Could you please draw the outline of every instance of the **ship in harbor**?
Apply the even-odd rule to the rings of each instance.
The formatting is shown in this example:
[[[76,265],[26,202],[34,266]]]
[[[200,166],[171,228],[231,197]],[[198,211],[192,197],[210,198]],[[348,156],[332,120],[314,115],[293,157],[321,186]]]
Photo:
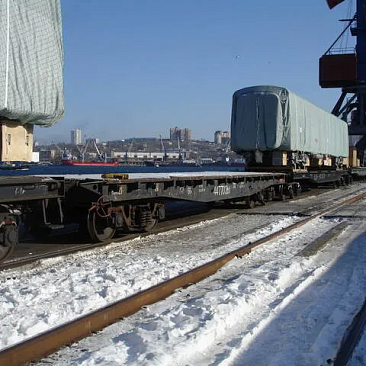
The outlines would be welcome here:
[[[61,164],[67,166],[117,166],[120,164],[116,161],[112,162],[104,161],[85,161],[66,159],[62,159]]]
[[[201,165],[199,162],[193,159],[181,159],[179,160],[175,160],[167,161],[161,160],[149,161],[145,161],[145,164],[148,165],[158,167],[200,167]]]
[[[240,167],[245,168],[247,167],[247,163],[245,158],[240,159],[240,158],[236,159],[232,160],[234,161],[229,162],[229,165],[235,167]]]
[[[81,159],[76,159],[65,149],[62,154],[61,164],[67,166],[110,166],[110,167],[119,165],[119,161],[107,161],[107,154],[100,151],[97,145],[96,139],[87,139],[85,146],[82,150],[76,145],[80,155]],[[84,158],[86,153],[89,146],[94,146],[98,160],[85,160]],[[59,147],[57,148],[62,151]]]

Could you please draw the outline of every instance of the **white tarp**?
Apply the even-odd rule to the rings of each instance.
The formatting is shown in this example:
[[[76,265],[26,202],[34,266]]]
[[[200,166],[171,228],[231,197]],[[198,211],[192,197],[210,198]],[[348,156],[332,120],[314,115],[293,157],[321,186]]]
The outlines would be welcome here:
[[[0,116],[23,123],[48,126],[57,122],[64,115],[63,78],[63,50],[60,0],[0,0]]]

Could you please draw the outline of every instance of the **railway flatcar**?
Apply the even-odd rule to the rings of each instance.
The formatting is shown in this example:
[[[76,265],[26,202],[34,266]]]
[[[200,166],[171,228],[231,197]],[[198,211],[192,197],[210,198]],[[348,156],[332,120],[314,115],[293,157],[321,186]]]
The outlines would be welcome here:
[[[225,203],[245,201],[250,208],[257,202],[261,204],[276,198],[282,200],[287,196],[291,198],[299,192],[298,184],[286,181],[286,174],[282,173],[216,172],[193,173],[168,173],[161,176],[141,178],[131,178],[126,174],[107,174],[100,179],[66,179],[62,177],[0,177],[0,263],[9,257],[23,234],[35,238],[51,235],[70,226],[74,228],[76,223],[80,233],[94,242],[110,240],[115,235],[138,231],[150,231],[159,221],[165,218],[165,202],[170,201],[185,201],[200,202],[209,204],[221,201]]]
[[[249,167],[257,166],[276,167],[286,167],[296,170],[302,170],[311,167],[323,166],[338,169],[344,167],[349,153],[348,140],[348,126],[346,122],[325,111],[283,87],[273,86],[254,86],[241,89],[235,92],[233,96],[231,127],[231,144],[232,150],[246,158]]]

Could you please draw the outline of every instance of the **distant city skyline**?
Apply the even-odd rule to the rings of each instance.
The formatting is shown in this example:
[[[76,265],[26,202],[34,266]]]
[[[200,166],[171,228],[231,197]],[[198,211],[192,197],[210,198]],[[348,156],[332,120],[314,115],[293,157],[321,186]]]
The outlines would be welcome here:
[[[161,138],[165,140],[170,140],[175,141],[178,139],[182,142],[188,142],[195,139],[192,138],[192,130],[185,128],[173,127],[175,128],[170,128],[168,137],[162,135],[156,136],[127,137],[119,139],[113,138],[109,140],[103,140],[104,142],[109,141],[120,141],[124,140],[145,139],[154,139],[158,140]],[[83,135],[83,131],[80,129],[73,129],[70,131],[70,138],[68,142],[63,140],[57,141],[54,140],[50,141],[46,141],[36,140],[35,143],[37,145],[43,144],[47,145],[57,143],[61,143],[77,145],[83,144],[89,139],[95,139],[99,143],[99,138],[95,136],[89,138],[87,135]],[[216,131],[212,133],[212,139],[196,139],[199,140],[203,140],[215,142],[221,144],[221,138],[227,138],[230,134],[226,131]],[[220,133],[220,142],[216,141],[217,137],[216,138],[217,133]]]
[[[61,4],[63,20],[63,33],[65,57],[64,78],[65,104],[65,117],[52,128],[35,128],[35,139],[39,141],[69,141],[71,129],[81,129],[86,136],[109,140],[133,137],[167,135],[171,126],[183,126],[191,130],[193,138],[212,141],[214,130],[230,131],[231,99],[235,90],[252,85],[278,85],[283,86],[324,109],[330,111],[340,95],[340,89],[321,89],[318,84],[318,60],[342,31],[344,24],[338,21],[354,15],[355,1],[348,0],[330,11],[325,0],[309,0],[303,3],[284,0],[280,2],[246,2],[239,0],[220,2],[188,0],[181,2],[162,0],[135,2],[108,0],[101,2],[97,0],[63,0]],[[351,48],[355,40],[348,35],[343,44]]]
[[[75,129],[71,130],[71,143],[75,145],[78,145],[82,143],[82,131],[79,129]]]

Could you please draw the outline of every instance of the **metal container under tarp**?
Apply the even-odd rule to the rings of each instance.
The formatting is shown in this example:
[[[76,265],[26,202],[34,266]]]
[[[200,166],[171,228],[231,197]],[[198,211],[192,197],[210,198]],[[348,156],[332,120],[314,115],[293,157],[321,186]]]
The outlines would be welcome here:
[[[255,86],[237,90],[233,96],[231,127],[231,147],[234,152],[241,153],[248,151],[296,151],[314,154],[320,154],[338,157],[348,157],[348,126],[344,121],[325,111],[283,87],[273,86]]]
[[[60,0],[0,0],[0,117],[24,124],[28,124],[48,126],[55,124],[64,114],[63,77],[63,55],[62,32]]]

